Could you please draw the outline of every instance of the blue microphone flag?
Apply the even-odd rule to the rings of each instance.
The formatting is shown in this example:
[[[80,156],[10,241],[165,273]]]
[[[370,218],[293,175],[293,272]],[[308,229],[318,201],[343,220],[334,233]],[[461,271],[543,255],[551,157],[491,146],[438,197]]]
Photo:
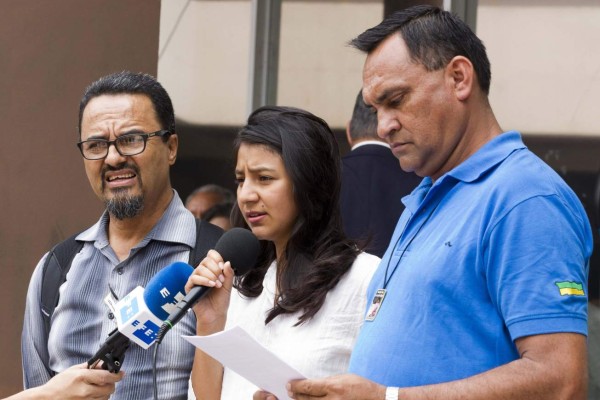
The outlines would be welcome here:
[[[148,308],[155,316],[164,321],[175,308],[177,304],[186,294],[184,288],[187,281],[194,269],[189,264],[182,262],[176,262],[164,268],[155,275],[149,282],[144,291],[144,300]]]

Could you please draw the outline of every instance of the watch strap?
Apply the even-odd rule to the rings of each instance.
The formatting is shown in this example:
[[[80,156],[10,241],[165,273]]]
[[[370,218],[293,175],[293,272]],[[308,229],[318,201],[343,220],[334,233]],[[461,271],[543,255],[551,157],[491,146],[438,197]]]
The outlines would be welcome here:
[[[387,387],[386,389],[385,396],[385,400],[398,400],[399,396],[399,388],[397,387]]]

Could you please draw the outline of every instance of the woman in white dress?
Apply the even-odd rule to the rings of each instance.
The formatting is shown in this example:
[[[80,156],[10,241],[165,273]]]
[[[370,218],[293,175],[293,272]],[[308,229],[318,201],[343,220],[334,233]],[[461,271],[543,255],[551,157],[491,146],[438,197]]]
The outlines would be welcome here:
[[[211,250],[189,279],[187,289],[199,285],[214,287],[194,308],[197,318],[197,335],[208,335],[237,325],[243,328],[262,344],[307,377],[318,378],[346,372],[352,347],[365,315],[367,287],[372,274],[379,262],[379,258],[362,252],[343,232],[339,208],[340,176],[340,157],[336,140],[326,122],[310,113],[296,108],[268,106],[260,108],[251,114],[246,125],[237,136],[234,147],[236,161],[237,203],[232,213],[232,225],[250,228],[260,241],[261,248],[256,267],[242,277],[235,277],[229,263],[224,261],[216,251]],[[259,388],[197,349],[191,380],[196,399],[250,399]]]

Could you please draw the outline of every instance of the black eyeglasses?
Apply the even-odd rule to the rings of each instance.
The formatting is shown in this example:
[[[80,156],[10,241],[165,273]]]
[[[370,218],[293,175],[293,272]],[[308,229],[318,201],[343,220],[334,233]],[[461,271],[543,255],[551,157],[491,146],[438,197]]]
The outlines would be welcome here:
[[[98,160],[107,157],[110,145],[114,144],[117,151],[121,156],[131,156],[139,154],[145,150],[147,140],[154,136],[163,137],[172,133],[167,130],[161,130],[150,133],[137,133],[125,134],[112,141],[101,139],[92,139],[78,142],[77,145],[80,150],[83,157],[89,160]]]

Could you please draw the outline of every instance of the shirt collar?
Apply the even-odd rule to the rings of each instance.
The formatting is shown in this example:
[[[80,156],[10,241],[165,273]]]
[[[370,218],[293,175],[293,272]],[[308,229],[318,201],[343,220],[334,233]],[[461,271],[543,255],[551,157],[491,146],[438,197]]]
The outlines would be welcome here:
[[[500,134],[488,142],[466,160],[450,171],[446,175],[451,176],[458,180],[466,182],[472,182],[504,160],[512,153],[517,150],[526,148],[522,140],[520,132],[510,131]]]
[[[389,149],[391,149],[390,148],[389,144],[386,143],[381,141],[373,140],[366,140],[358,143],[353,146],[352,146],[351,150],[354,150],[360,147],[367,145],[377,145],[385,147]]]
[[[143,241],[135,247],[142,247],[152,240],[180,243],[193,247],[195,244],[196,227],[195,229],[194,217],[184,206],[177,192],[173,189],[174,195],[169,205],[160,219]],[[91,241],[96,242],[96,247],[101,248],[108,245],[107,228],[109,217],[106,209],[98,221],[98,222],[77,236],[75,240],[84,241]]]
[[[450,171],[443,175],[434,183],[430,177],[425,177],[410,195],[404,197],[402,201],[406,208],[414,213],[422,203],[431,188],[440,184],[451,177],[458,181],[469,182],[473,182],[485,173],[507,158],[513,152],[526,147],[522,140],[520,133],[515,131],[508,131],[497,136],[488,142],[467,159]]]

